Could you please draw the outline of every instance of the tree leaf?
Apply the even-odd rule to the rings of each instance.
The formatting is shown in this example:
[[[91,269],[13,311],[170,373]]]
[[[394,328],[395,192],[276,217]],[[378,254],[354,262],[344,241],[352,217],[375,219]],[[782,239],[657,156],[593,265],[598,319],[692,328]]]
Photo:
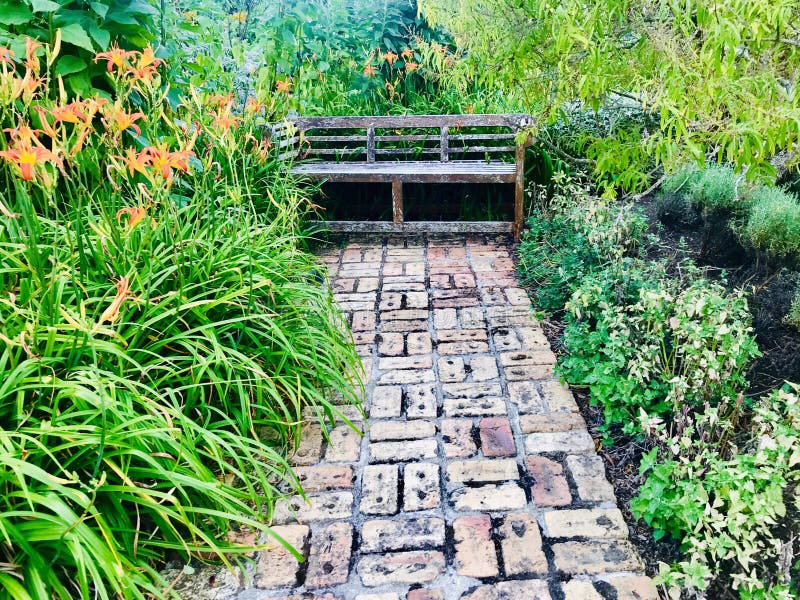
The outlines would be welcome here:
[[[59,58],[55,68],[55,76],[61,76],[70,75],[82,71],[87,68],[87,63],[80,58],[72,55],[64,55]]]
[[[28,7],[18,2],[13,2],[8,0],[0,1],[0,23],[8,26],[15,25],[20,25],[28,23],[34,16]]]
[[[102,18],[105,18],[107,13],[109,9],[109,5],[99,2],[90,2],[89,4],[93,11]]]
[[[81,48],[93,53],[94,51],[94,47],[90,38],[85,29],[81,25],[74,23],[65,26],[61,28],[62,41]]]
[[[89,27],[89,33],[98,46],[103,50],[107,50],[109,46],[111,37],[110,32],[100,27],[96,23],[92,23]]]
[[[31,0],[31,5],[34,12],[53,12],[58,11],[61,7],[61,5],[51,0]]]

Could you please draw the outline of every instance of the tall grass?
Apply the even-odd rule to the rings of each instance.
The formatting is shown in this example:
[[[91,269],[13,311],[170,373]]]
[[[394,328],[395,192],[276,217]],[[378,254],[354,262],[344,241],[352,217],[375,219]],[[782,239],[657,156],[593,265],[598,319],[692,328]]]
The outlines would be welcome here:
[[[35,92],[0,105],[0,124],[13,130],[3,142],[0,190],[0,365],[0,598],[142,598],[169,594],[157,568],[169,552],[188,560],[214,554],[226,562],[246,549],[226,540],[231,526],[271,534],[267,524],[282,482],[295,494],[300,488],[283,456],[298,440],[302,409],[311,405],[322,418],[338,411],[331,399],[342,393],[345,402],[355,402],[354,348],[312,256],[302,251],[299,223],[308,204],[289,180],[282,178],[272,150],[260,143],[256,113],[234,117],[229,99],[192,96],[175,112],[163,101],[156,63],[148,78],[140,77],[143,55],[128,55],[111,76],[117,94],[110,102],[78,101],[53,94],[50,77],[28,66],[27,73],[39,82]],[[18,152],[26,143],[37,152],[33,169],[27,172]],[[2,64],[4,77],[22,82],[21,65]],[[114,117],[118,108],[127,118],[143,112],[134,123]],[[27,126],[43,130],[25,138]]]

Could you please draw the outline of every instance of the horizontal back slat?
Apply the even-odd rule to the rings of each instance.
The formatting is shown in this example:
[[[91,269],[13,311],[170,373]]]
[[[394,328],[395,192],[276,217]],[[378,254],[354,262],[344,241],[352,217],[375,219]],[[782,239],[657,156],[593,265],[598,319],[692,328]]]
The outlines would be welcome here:
[[[463,127],[480,127],[485,126],[508,127],[515,130],[526,126],[532,123],[530,115],[522,114],[465,114],[461,115],[408,115],[386,116],[348,116],[302,117],[293,120],[299,129],[305,131],[312,129],[365,129],[371,127],[377,128],[448,127],[458,128]]]

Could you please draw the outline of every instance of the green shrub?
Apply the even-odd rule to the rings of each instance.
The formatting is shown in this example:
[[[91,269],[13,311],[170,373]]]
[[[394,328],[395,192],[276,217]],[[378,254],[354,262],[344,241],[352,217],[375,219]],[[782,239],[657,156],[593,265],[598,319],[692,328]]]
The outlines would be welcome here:
[[[800,468],[800,398],[797,385],[786,391],[777,391],[756,403],[750,429],[738,441],[740,450],[732,452],[720,442],[736,432],[730,417],[709,408],[680,433],[670,438],[663,430],[662,445],[661,460],[657,448],[647,454],[641,465],[641,472],[648,475],[631,507],[634,514],[655,528],[657,538],[668,533],[681,542],[682,560],[671,567],[663,566],[659,578],[673,591],[704,591],[712,580],[724,574],[726,581],[742,599],[788,600],[797,597],[800,565],[791,563],[800,530],[797,516],[800,512]]]
[[[666,176],[661,184],[661,191],[666,194],[675,194],[688,195],[693,187],[701,177],[702,171],[694,166],[687,166],[672,173]]]
[[[740,195],[738,189],[742,177],[734,173],[730,167],[717,165],[710,165],[690,181],[687,192],[693,203],[697,206],[707,211],[720,211],[725,212],[734,211],[741,207]]]
[[[750,195],[752,208],[741,230],[740,234],[745,243],[775,257],[800,256],[800,202],[795,196],[775,187],[758,187]]]
[[[786,318],[786,322],[793,327],[800,330],[800,286],[799,284],[789,311]]]

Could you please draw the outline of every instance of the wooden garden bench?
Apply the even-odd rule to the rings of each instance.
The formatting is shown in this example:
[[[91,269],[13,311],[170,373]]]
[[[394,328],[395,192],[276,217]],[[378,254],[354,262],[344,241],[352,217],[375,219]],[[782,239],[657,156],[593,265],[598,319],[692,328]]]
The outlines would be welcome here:
[[[283,151],[282,158],[295,160],[291,172],[313,180],[333,182],[383,182],[392,184],[393,222],[328,221],[325,225],[333,231],[402,231],[447,232],[468,231],[521,233],[523,217],[524,154],[528,141],[517,142],[517,132],[531,124],[531,116],[522,114],[464,114],[460,115],[337,116],[296,118],[272,127],[273,139]],[[507,183],[515,185],[514,222],[448,222],[404,223],[403,204],[403,183]]]

